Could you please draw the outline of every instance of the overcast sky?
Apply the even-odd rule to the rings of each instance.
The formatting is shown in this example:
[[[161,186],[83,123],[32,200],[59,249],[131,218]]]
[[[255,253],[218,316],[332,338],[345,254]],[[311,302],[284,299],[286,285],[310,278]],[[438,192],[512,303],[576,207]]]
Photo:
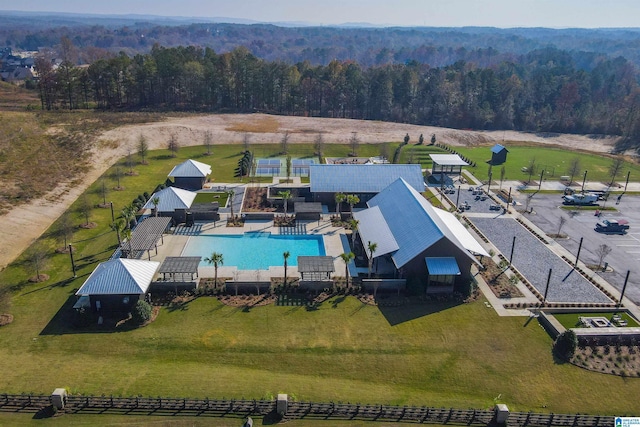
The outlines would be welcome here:
[[[143,14],[191,17],[219,17],[240,18],[266,22],[284,22],[299,21],[325,25],[359,22],[381,25],[408,26],[448,26],[549,27],[557,28],[576,27],[592,28],[603,27],[640,27],[640,0],[109,0],[105,1],[83,0],[31,0],[20,2],[13,0],[0,0],[0,10],[44,11],[107,14]]]

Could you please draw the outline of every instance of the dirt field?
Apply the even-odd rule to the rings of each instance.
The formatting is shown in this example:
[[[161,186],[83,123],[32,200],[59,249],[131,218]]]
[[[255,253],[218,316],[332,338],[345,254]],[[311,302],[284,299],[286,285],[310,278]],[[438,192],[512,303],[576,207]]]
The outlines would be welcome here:
[[[608,152],[617,138],[603,138],[595,139],[588,136],[559,134],[545,135],[507,131],[480,132],[372,121],[274,116],[259,114],[231,114],[227,115],[196,115],[189,117],[170,118],[165,121],[139,125],[124,126],[104,133],[97,143],[101,150],[94,150],[92,170],[86,174],[81,186],[70,188],[61,185],[46,196],[15,208],[0,218],[3,224],[2,243],[0,247],[0,269],[12,261],[50,226],[86,188],[119,158],[125,156],[130,148],[135,151],[136,141],[141,133],[148,139],[150,149],[165,148],[170,135],[174,134],[181,146],[202,145],[205,131],[211,131],[214,144],[241,144],[246,133],[251,144],[278,143],[287,130],[290,134],[290,143],[311,143],[319,132],[323,133],[325,143],[347,143],[355,131],[361,143],[378,143],[402,140],[405,134],[409,133],[412,142],[416,142],[421,132],[427,141],[435,133],[438,141],[451,145],[470,145],[487,144],[503,141],[517,141],[556,145],[597,152]]]

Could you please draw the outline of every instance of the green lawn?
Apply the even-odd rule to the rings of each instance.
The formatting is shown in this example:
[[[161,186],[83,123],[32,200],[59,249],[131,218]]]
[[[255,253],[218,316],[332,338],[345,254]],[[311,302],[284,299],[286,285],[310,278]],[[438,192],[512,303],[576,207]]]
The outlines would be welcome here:
[[[580,325],[579,317],[605,317],[610,320],[615,313],[613,312],[604,312],[602,313],[564,313],[552,314],[564,327],[568,329],[570,328],[579,327]],[[639,326],[637,322],[625,312],[621,312],[617,313],[622,317],[621,318],[627,321],[627,327],[635,327]]]
[[[198,193],[195,198],[193,204],[206,204],[214,202],[218,202],[220,207],[225,207],[228,199],[228,194],[224,192],[208,192],[204,193]]]
[[[505,142],[504,144],[508,149],[507,162],[503,165],[493,167],[493,180],[498,181],[500,177],[500,169],[504,166],[506,171],[505,180],[528,180],[528,173],[522,172],[522,167],[527,167],[531,159],[535,158],[538,170],[531,178],[538,181],[541,171],[545,170],[545,178],[551,180],[559,180],[561,176],[567,176],[571,174],[567,171],[573,159],[578,158],[580,162],[580,171],[574,178],[574,182],[582,182],[584,171],[587,170],[587,181],[596,182],[610,182],[609,166],[613,163],[609,155],[601,154],[594,154],[563,149],[554,147]],[[452,147],[478,164],[475,168],[469,168],[478,179],[487,180],[489,166],[486,162],[491,159],[491,145],[474,147]],[[624,183],[627,172],[631,171],[630,180],[637,182],[640,178],[640,165],[636,163],[625,162],[616,178],[618,182]]]
[[[77,290],[99,261],[109,258],[116,243],[115,233],[109,231],[110,210],[96,208],[90,217],[99,227],[77,230],[73,238],[79,277],[72,279],[68,254],[53,254],[53,248],[61,245],[49,230],[41,242],[50,249],[45,272],[52,277],[45,283],[29,284],[26,279],[34,273],[23,258],[0,272],[0,287],[10,291],[0,298],[0,312],[10,312],[15,318],[13,324],[0,328],[0,365],[3,369],[0,391],[12,393],[50,393],[55,387],[68,387],[72,393],[227,398],[262,398],[285,392],[300,400],[336,401],[485,408],[491,407],[498,396],[514,410],[602,413],[607,414],[631,413],[638,406],[635,398],[640,392],[640,379],[621,378],[584,371],[570,365],[553,363],[550,338],[539,325],[521,318],[501,318],[481,302],[457,306],[415,305],[394,309],[364,306],[352,297],[325,302],[316,312],[299,307],[268,306],[247,311],[223,306],[213,297],[200,298],[179,309],[163,309],[155,323],[137,330],[104,333],[72,330],[65,319]],[[164,181],[171,166],[205,152],[202,147],[183,148],[173,160],[166,151],[149,153],[149,165],[136,165],[137,175],[121,178],[122,191],[111,191],[106,198],[114,202],[116,215],[132,198]],[[214,155],[202,160],[212,164],[216,182],[234,182],[233,173],[240,155],[239,147],[214,147]],[[87,192],[92,203],[101,203],[100,180]],[[345,155],[350,149],[346,146],[327,146],[325,155]],[[300,157],[312,151],[311,146],[292,146],[291,155]],[[379,147],[362,144],[360,155],[376,155]],[[266,153],[277,154],[278,146],[259,146]],[[74,223],[81,224],[81,216],[74,211]],[[108,189],[115,186],[112,178],[106,179]]]

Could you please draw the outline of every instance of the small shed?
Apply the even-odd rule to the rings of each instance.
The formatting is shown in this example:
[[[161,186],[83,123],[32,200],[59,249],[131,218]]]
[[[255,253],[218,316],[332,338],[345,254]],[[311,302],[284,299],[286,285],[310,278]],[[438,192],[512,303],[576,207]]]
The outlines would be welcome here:
[[[195,190],[202,189],[205,182],[206,182],[207,176],[211,174],[211,166],[191,159],[190,159],[174,167],[168,175],[170,177],[174,179],[174,185],[177,187],[190,190]]]
[[[508,151],[506,147],[505,147],[500,144],[495,144],[491,149],[491,158],[490,165],[499,165],[505,163],[507,159],[507,155]]]
[[[152,261],[129,259],[113,259],[99,264],[76,293],[79,298],[89,302],[88,306],[96,311],[125,312],[129,311],[135,306],[136,302],[146,294],[160,264],[156,261]]]

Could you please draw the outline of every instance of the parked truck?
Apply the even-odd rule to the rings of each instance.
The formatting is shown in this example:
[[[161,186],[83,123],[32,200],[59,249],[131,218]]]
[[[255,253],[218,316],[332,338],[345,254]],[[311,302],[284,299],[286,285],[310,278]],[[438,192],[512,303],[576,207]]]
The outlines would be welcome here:
[[[591,206],[596,204],[598,200],[598,195],[589,193],[585,194],[581,194],[563,195],[563,203],[566,205]]]
[[[604,219],[606,220],[601,221],[596,224],[595,230],[599,232],[606,233],[625,233],[629,229],[629,225],[628,221],[621,219],[622,220],[608,219],[610,220]]]

